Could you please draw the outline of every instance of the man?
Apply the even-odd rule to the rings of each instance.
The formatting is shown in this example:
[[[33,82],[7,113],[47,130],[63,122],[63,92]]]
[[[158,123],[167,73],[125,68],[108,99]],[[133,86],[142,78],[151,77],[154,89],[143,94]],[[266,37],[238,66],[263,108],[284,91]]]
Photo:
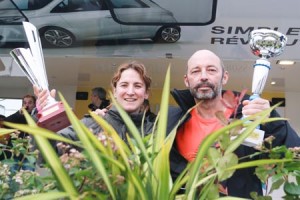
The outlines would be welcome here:
[[[22,124],[27,124],[27,122],[23,113],[23,110],[21,109],[25,109],[29,114],[33,114],[33,112],[35,112],[36,103],[36,99],[35,96],[31,95],[25,95],[22,99],[22,108],[18,110],[18,111],[11,115],[6,118],[5,121]],[[20,137],[24,138],[27,134],[25,133],[20,133],[19,136]]]
[[[172,178],[175,180],[182,171],[186,167],[187,163],[193,161],[196,156],[199,146],[205,137],[209,134],[223,126],[219,120],[214,114],[218,111],[223,111],[226,117],[230,118],[234,111],[226,107],[222,101],[222,86],[226,84],[229,78],[229,74],[225,70],[222,62],[219,57],[212,52],[207,50],[200,50],[193,54],[188,61],[186,74],[184,77],[184,83],[189,90],[175,90],[171,92],[180,107],[178,108],[170,108],[169,113],[168,132],[170,132],[187,111],[197,103],[201,102],[198,106],[193,109],[177,130],[176,137],[170,155],[170,165]],[[232,177],[227,180],[225,186],[227,189],[228,195],[247,198],[250,198],[250,192],[255,191],[262,195],[262,189],[260,180],[254,174],[254,168],[246,168],[248,169],[237,170]],[[300,145],[300,140],[298,136],[286,121],[276,121],[261,125],[261,129],[265,131],[265,137],[272,135],[276,138],[272,145],[281,145],[286,144],[288,147]],[[237,113],[237,118],[241,118],[244,115],[251,115],[266,109],[270,108],[270,102],[264,99],[259,98],[251,101],[245,99],[239,107]],[[247,146],[241,145],[235,152],[238,157],[243,157],[255,153],[255,149]],[[269,117],[279,117],[276,111],[272,111]]]
[[[98,109],[103,109],[110,105],[110,101],[106,99],[106,90],[101,87],[97,87],[92,89],[91,99],[92,103],[87,107],[93,111],[94,111]]]
[[[33,115],[34,112],[36,112],[36,100],[35,96],[31,95],[27,94],[29,95],[25,95],[22,99],[22,108],[13,114],[7,117],[6,117],[5,121],[14,123],[23,124],[27,124],[27,122],[23,113],[23,109],[25,109],[28,113]],[[15,170],[21,169],[26,170],[34,170],[34,168],[33,166],[29,166],[27,159],[23,160],[23,159],[23,155],[19,155],[21,156],[14,156],[15,161],[19,161],[24,160],[23,161],[23,165],[19,167],[17,163],[13,168]],[[19,138],[21,138],[25,139],[26,136],[28,136],[28,134],[23,132],[20,132],[18,135]],[[6,152],[6,156],[9,158],[11,156],[10,152]],[[13,145],[11,140],[9,140],[8,145],[8,146],[12,146]]]

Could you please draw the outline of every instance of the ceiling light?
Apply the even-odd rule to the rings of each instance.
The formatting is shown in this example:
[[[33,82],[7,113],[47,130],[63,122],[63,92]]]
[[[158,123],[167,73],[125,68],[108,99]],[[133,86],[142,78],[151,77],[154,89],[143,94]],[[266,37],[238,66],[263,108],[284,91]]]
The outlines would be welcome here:
[[[294,65],[295,63],[295,61],[289,60],[279,60],[275,63],[281,65]]]
[[[271,85],[275,85],[276,83],[277,82],[273,81],[272,80]]]

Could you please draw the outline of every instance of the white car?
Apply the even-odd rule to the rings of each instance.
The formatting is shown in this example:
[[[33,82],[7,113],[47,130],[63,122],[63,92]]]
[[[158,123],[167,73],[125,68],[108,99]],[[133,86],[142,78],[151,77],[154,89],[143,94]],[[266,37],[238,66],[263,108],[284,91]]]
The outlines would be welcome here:
[[[108,8],[106,1],[102,0],[41,0],[37,1],[29,0],[13,0],[30,22],[36,26],[39,31],[43,43],[55,47],[69,47],[75,44],[76,41],[89,40],[103,40],[126,39],[144,39],[149,38],[156,42],[174,43],[180,39],[180,27],[176,25],[176,20],[171,12],[162,8],[151,0],[115,0],[109,1],[117,17],[120,21],[131,22],[133,19],[145,24],[154,22],[166,25],[124,25],[116,22],[113,18]],[[19,42],[26,41],[25,35],[21,25],[0,25],[0,40],[10,42]],[[0,12],[0,19],[6,19],[2,21],[12,22],[21,21],[25,17],[7,16],[3,16]]]

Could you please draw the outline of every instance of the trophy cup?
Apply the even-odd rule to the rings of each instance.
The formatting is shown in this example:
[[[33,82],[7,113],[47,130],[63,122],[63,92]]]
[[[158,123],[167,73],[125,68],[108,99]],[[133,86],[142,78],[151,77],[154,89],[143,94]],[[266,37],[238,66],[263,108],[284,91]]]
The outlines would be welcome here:
[[[48,90],[48,83],[44,61],[40,38],[35,26],[28,22],[23,22],[23,25],[30,48],[18,48],[11,50],[10,54],[33,85],[37,85],[41,90]],[[43,109],[38,111],[38,120],[37,124],[41,127],[51,130],[56,132],[68,126],[70,123],[66,115],[62,102],[57,102],[54,98],[49,95],[47,105]]]
[[[252,31],[249,35],[249,41],[251,50],[253,54],[259,57],[254,65],[254,70],[252,82],[252,94],[249,100],[253,100],[254,99],[259,98],[263,90],[267,79],[268,73],[271,68],[270,62],[268,60],[269,58],[277,56],[281,54],[287,42],[287,37],[283,34],[279,32],[273,30],[263,29],[258,29]],[[244,142],[243,144],[251,147],[259,145],[262,143],[264,136],[264,131],[259,130],[259,126]]]

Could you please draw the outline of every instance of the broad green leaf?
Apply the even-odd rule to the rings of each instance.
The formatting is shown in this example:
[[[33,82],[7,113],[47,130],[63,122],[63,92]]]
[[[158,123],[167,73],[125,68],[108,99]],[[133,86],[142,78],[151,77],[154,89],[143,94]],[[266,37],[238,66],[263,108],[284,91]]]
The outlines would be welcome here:
[[[271,193],[275,190],[279,189],[283,184],[284,184],[285,180],[282,176],[281,179],[278,179],[275,181],[272,180],[272,182],[270,192]]]
[[[269,176],[270,172],[271,174],[270,170],[267,170],[265,165],[262,165],[255,168],[255,173],[260,180],[264,183],[268,180]],[[267,166],[269,166],[268,164]],[[271,170],[273,170],[272,168]]]
[[[220,159],[218,163],[218,165],[216,169],[218,174],[218,180],[221,181],[225,180],[232,176],[235,171],[236,170],[225,170],[235,165],[238,163],[238,159],[237,155],[232,153],[227,153],[229,154],[226,154],[222,157]]]
[[[292,182],[293,183],[285,182],[284,186],[284,190],[287,194],[294,195],[300,195],[300,185],[296,185],[296,184]]]
[[[208,153],[208,158],[211,164],[215,167],[217,167],[222,155],[221,155],[220,151],[215,148],[209,148]]]

